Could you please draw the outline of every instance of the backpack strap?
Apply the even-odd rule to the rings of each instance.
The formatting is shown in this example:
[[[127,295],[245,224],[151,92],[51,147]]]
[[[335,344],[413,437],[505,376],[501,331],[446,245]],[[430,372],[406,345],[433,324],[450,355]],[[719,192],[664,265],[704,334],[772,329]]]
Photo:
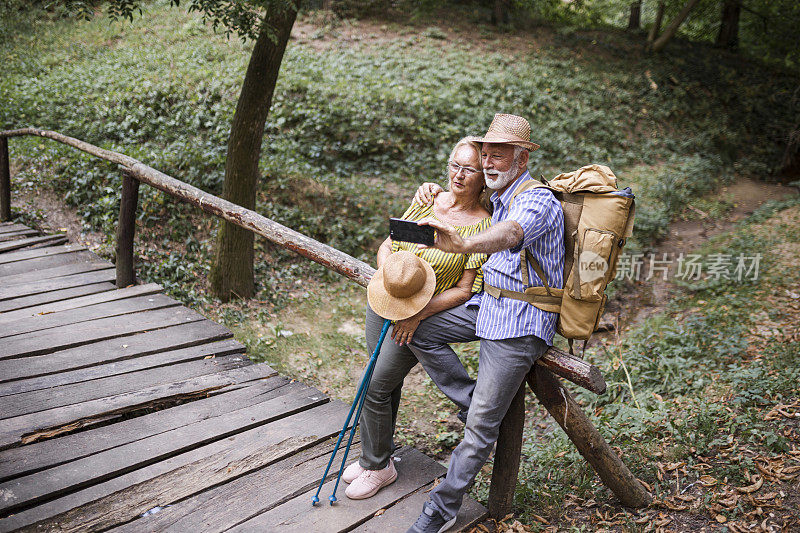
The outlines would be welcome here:
[[[527,266],[530,265],[541,280],[548,294],[552,296],[552,292],[546,276],[543,270],[538,262],[532,254],[526,247],[520,253],[520,263],[522,279],[523,283],[527,288],[530,284]]]
[[[545,274],[539,263],[527,248],[523,248],[520,252],[520,264],[522,281],[526,288],[530,286],[528,271],[528,263],[532,267],[534,271],[541,280],[549,296],[553,296],[549,283]],[[527,180],[519,185],[513,193],[509,203],[509,210],[510,210],[518,195],[523,192],[537,188],[549,188],[542,175],[543,184],[533,179]]]
[[[524,292],[513,291],[504,289],[500,289],[484,283],[484,291],[491,296],[497,299],[503,297],[523,301],[544,311],[559,313],[562,299],[563,289],[553,289],[554,295],[543,294],[543,287],[533,287],[529,288]]]
[[[542,310],[556,313],[560,312],[563,289],[551,289],[546,276],[539,263],[527,248],[523,248],[520,252],[520,266],[522,281],[526,288],[524,292],[513,291],[494,287],[484,282],[484,291],[496,298],[504,297],[524,301]],[[539,187],[550,189],[547,185],[531,179],[520,184],[514,192],[509,203],[509,211],[519,193]],[[546,294],[540,294],[541,287],[530,287],[530,281],[528,273],[528,263],[543,283]]]
[[[538,182],[533,179],[529,179],[518,185],[511,197],[509,204],[509,211],[517,196],[523,192],[536,188],[549,188],[546,184]]]

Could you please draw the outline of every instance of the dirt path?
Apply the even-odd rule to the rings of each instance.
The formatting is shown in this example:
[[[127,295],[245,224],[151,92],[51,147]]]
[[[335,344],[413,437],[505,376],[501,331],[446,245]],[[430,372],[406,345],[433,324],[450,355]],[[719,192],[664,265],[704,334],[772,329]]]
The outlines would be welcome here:
[[[671,223],[667,238],[658,244],[653,254],[657,259],[665,257],[673,261],[665,281],[661,275],[656,275],[651,279],[628,283],[608,305],[602,323],[609,327],[619,326],[622,333],[662,310],[674,293],[675,286],[672,280],[676,274],[674,261],[681,253],[688,254],[693,253],[711,238],[731,230],[734,225],[748,216],[768,201],[785,199],[799,194],[798,189],[784,185],[757,181],[747,178],[741,178],[733,184],[723,187],[712,195],[724,198],[732,204],[732,209],[723,218],[715,218],[700,210],[687,207],[685,214],[691,216],[684,220],[678,220]],[[645,269],[650,256],[644,257]],[[592,338],[598,340],[604,336],[600,334]]]

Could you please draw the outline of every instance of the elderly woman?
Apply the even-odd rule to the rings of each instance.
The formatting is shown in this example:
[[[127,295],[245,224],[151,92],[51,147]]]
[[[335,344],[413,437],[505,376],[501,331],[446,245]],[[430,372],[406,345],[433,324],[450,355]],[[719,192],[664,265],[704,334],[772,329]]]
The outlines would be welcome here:
[[[487,259],[487,254],[452,254],[414,244],[386,239],[380,247],[377,256],[378,268],[382,266],[388,257],[401,250],[411,252],[431,264],[436,280],[433,296],[421,311],[407,319],[396,321],[390,330],[393,342],[386,340],[382,346],[364,404],[361,421],[362,454],[360,460],[346,468],[342,479],[350,484],[345,493],[350,499],[364,499],[372,496],[381,488],[392,483],[398,476],[390,456],[393,450],[393,437],[403,380],[418,360],[407,346],[421,321],[439,312],[466,303],[473,293],[481,291],[483,282],[480,267]],[[451,224],[466,238],[490,227],[491,217],[481,202],[485,183],[481,165],[480,146],[463,138],[455,145],[448,162],[449,190],[438,194],[430,204],[424,205],[415,200],[401,218],[418,222],[431,217]],[[475,384],[455,355],[451,360],[420,361],[434,382],[460,408],[459,419],[465,420]],[[374,351],[384,321],[368,305],[366,317],[366,336],[369,352]]]

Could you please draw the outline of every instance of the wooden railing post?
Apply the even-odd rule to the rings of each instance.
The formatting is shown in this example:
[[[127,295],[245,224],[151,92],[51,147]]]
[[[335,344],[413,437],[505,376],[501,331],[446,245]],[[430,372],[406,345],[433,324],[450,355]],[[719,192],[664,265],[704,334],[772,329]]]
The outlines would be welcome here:
[[[516,488],[521,457],[522,439],[525,416],[525,396],[526,386],[523,381],[500,426],[494,459],[488,502],[488,509],[491,516],[497,520],[501,520],[511,512]]]
[[[123,175],[119,217],[117,228],[116,245],[116,284],[118,288],[126,287],[135,283],[134,257],[134,245],[136,213],[138,202],[139,181],[134,178],[126,171]]]
[[[9,221],[11,217],[11,198],[10,167],[8,141],[7,137],[0,137],[0,222]]]
[[[636,508],[649,505],[652,497],[624,464],[620,458],[602,437],[570,393],[561,384],[557,377],[548,370],[537,364],[528,375],[527,381],[542,404],[562,428],[581,454],[593,468],[603,482],[625,506]]]

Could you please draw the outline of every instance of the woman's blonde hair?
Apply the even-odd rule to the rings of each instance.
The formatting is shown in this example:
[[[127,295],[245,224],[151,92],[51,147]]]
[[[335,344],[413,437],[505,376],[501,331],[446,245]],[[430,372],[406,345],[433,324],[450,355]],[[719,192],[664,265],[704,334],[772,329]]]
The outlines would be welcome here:
[[[474,149],[478,156],[478,161],[477,170],[483,171],[481,156],[481,148],[480,144],[466,137],[459,140],[452,149],[448,162],[452,161],[459,148],[463,146],[469,146]],[[491,192],[484,186],[480,194],[479,201],[481,205],[491,213],[493,212],[493,205],[489,198],[490,198]]]
[[[470,140],[466,137],[458,141],[453,148],[449,157],[448,163],[453,160],[454,157],[459,148],[466,145],[472,147],[476,152],[478,156],[478,170],[482,170],[481,157],[480,158],[481,150],[480,145],[476,142]]]

